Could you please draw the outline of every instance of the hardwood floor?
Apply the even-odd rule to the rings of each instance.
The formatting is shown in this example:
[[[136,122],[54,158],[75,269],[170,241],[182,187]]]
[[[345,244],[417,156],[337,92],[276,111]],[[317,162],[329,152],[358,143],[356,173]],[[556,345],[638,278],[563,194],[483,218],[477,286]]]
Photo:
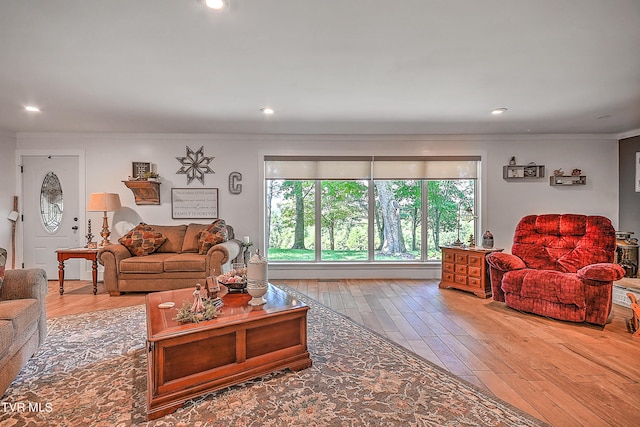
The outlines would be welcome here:
[[[509,309],[502,303],[481,299],[472,294],[450,289],[438,289],[438,281],[396,280],[278,280],[274,282],[292,287],[420,355],[424,358],[521,409],[554,426],[625,426],[640,425],[640,339],[632,338],[626,327],[626,319],[631,317],[631,309],[614,305],[609,324],[602,328],[591,325],[562,322]],[[52,317],[144,303],[144,294],[123,295],[119,297],[108,297],[101,282],[94,297],[89,282],[65,281],[65,296],[58,295],[57,281],[50,281],[47,302],[48,316]]]

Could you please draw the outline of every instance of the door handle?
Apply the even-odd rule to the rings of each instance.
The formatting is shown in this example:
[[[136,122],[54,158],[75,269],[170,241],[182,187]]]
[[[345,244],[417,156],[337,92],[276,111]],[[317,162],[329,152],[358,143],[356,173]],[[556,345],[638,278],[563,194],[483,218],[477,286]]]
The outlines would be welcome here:
[[[78,230],[78,226],[73,226],[72,229],[73,230],[75,231]]]

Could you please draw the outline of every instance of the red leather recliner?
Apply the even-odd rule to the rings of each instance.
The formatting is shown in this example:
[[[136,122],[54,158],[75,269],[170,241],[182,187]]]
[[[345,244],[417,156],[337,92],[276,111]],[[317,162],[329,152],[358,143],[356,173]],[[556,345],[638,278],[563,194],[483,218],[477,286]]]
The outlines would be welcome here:
[[[498,252],[487,255],[494,300],[504,302],[510,307],[520,311],[529,312],[561,320],[576,322],[587,322],[604,326],[611,311],[612,301],[613,281],[621,279],[626,274],[622,267],[614,263],[616,244],[615,230],[608,218],[601,216],[591,216],[572,214],[529,215],[521,219],[516,228],[511,254]]]

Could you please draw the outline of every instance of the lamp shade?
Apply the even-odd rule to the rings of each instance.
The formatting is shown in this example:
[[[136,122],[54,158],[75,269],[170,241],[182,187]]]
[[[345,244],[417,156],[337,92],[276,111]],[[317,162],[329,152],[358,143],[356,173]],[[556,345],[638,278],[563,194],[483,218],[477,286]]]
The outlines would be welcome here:
[[[118,193],[91,193],[90,196],[87,209],[89,211],[94,211],[113,212],[121,207],[121,204]]]

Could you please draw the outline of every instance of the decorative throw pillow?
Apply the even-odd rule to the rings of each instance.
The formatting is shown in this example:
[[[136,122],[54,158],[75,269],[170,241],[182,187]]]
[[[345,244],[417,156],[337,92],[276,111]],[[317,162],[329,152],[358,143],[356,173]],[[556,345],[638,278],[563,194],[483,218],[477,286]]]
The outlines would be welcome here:
[[[228,240],[228,233],[225,221],[221,219],[218,219],[199,232],[198,236],[199,248],[199,254],[206,254],[211,247]]]
[[[118,240],[119,242],[125,246],[134,256],[143,256],[151,254],[155,251],[165,242],[166,238],[163,234],[155,230],[150,226],[144,223],[141,223]]]

